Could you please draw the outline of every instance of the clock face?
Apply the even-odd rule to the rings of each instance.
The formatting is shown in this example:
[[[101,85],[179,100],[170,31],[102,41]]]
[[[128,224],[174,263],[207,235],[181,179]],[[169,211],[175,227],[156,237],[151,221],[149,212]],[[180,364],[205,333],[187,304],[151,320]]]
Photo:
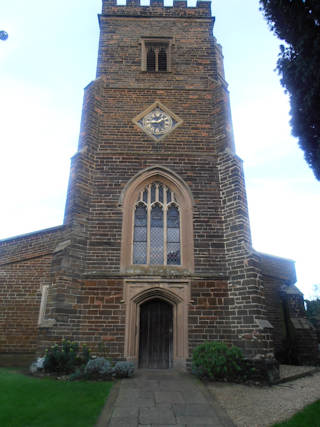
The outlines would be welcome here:
[[[133,117],[132,122],[145,132],[149,136],[155,141],[159,141],[165,138],[175,129],[183,123],[183,120],[158,101],[155,101],[151,106],[134,118]]]
[[[145,116],[142,121],[142,127],[149,133],[155,136],[159,136],[164,134],[168,132],[172,129],[172,125],[173,125],[171,117],[167,113],[163,111],[159,108],[152,111]]]

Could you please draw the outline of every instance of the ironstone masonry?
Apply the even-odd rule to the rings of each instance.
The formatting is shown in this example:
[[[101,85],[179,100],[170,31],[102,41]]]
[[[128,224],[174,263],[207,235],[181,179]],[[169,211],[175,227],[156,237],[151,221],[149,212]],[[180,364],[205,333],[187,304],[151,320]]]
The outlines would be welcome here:
[[[305,318],[302,294],[293,286],[296,280],[294,261],[258,253],[252,248],[242,161],[235,153],[227,85],[224,77],[222,51],[213,34],[214,21],[210,2],[198,1],[196,7],[187,7],[186,2],[174,0],[172,7],[165,7],[161,1],[151,0],[150,6],[140,6],[137,0],[129,0],[121,7],[113,0],[104,0],[99,22],[100,38],[96,79],[85,88],[78,152],[72,157],[64,225],[0,241],[0,355],[41,354],[48,345],[67,339],[86,344],[97,354],[106,354],[116,360],[131,360],[143,367],[187,367],[194,347],[205,340],[221,341],[240,346],[248,359],[271,361],[283,350],[283,344],[288,338],[295,341],[299,362],[312,362],[316,357],[316,335]],[[180,217],[180,260],[174,263],[134,262],[135,211],[140,193],[153,184],[173,191]],[[169,122],[180,124],[157,135],[157,120],[151,117],[158,107]],[[142,120],[150,113],[152,129]],[[146,229],[149,234],[147,252],[153,244],[150,229]]]

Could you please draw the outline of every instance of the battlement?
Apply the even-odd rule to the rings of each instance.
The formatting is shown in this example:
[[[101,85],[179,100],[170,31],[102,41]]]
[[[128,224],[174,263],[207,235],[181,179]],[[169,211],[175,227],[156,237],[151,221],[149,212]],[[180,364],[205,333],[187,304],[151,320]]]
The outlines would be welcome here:
[[[118,16],[151,17],[171,17],[178,18],[176,17],[187,18],[211,18],[211,1],[198,0],[195,7],[188,7],[187,1],[175,0],[173,2],[173,6],[165,6],[163,0],[150,0],[150,5],[141,5],[139,0],[126,0],[126,5],[121,5],[117,4],[117,0],[103,0],[102,15],[113,16]]]

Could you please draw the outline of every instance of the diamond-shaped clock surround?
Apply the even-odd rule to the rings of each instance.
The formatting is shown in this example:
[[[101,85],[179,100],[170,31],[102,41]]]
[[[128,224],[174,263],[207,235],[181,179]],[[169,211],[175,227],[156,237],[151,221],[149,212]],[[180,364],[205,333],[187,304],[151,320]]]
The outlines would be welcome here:
[[[136,117],[132,119],[132,122],[138,126],[142,130],[155,141],[158,142],[170,134],[174,130],[183,123],[182,119],[170,110],[159,101],[156,101]],[[152,114],[153,112],[155,117],[158,115],[160,121],[163,122],[161,128],[152,127]]]

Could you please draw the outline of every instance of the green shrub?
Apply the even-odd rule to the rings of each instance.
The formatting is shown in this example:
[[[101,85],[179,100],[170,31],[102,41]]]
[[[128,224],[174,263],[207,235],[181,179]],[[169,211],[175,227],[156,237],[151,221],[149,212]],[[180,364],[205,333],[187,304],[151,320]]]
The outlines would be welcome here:
[[[81,350],[79,344],[75,342],[64,340],[61,345],[56,344],[49,348],[46,352],[44,361],[43,365],[46,372],[53,372],[61,374],[68,374],[74,372],[76,368],[87,363],[90,358],[90,353],[89,349],[84,345]]]
[[[230,347],[224,343],[216,342],[205,342],[194,348],[192,359],[192,369],[195,374],[201,377],[206,377],[210,379],[226,379],[230,380],[235,379],[241,374],[241,368],[243,360],[242,352],[239,348],[234,346]]]

